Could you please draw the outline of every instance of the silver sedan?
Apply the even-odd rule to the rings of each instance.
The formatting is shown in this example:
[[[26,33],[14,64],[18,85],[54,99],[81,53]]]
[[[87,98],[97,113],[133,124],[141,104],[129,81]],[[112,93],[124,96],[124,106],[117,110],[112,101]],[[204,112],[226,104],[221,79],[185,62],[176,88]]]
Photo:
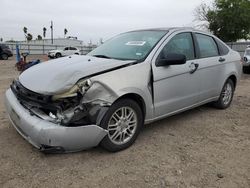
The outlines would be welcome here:
[[[100,145],[110,151],[118,151],[129,147],[136,139],[143,125],[210,102],[217,108],[224,109],[230,106],[237,83],[241,75],[242,66],[239,53],[232,50],[218,38],[210,34],[189,28],[164,28],[158,29],[137,30],[121,34],[109,40],[85,56],[74,55],[39,64],[23,72],[11,85],[6,94],[6,109],[11,121],[18,132],[33,145],[42,151],[49,152],[73,152]]]

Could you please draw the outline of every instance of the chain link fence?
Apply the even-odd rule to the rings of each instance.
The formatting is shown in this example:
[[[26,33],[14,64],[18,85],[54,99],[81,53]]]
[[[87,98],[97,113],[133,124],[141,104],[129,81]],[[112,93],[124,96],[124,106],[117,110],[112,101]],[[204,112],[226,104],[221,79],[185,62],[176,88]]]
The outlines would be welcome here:
[[[228,45],[228,46],[234,50],[239,52],[242,58],[244,55],[245,50],[250,44],[250,42],[231,42],[226,44]]]
[[[63,45],[59,45],[37,44],[21,44],[20,42],[19,47],[20,51],[23,52],[27,52],[30,54],[34,55],[38,55],[47,54],[50,50],[61,49],[62,49],[67,46]],[[233,49],[239,52],[241,55],[243,57],[245,50],[250,43],[250,42],[231,42],[226,44]],[[91,51],[96,47],[94,46],[73,46],[76,47],[80,50],[81,55],[84,55]],[[16,53],[16,43],[4,43],[10,47],[14,54]]]
[[[49,51],[58,49],[62,49],[67,46],[63,45],[57,45],[39,44],[26,44],[18,43],[19,49],[21,53],[26,52],[27,52],[32,55],[40,55],[47,54]],[[80,50],[81,55],[84,55],[91,51],[96,47],[93,46],[73,46],[76,47]],[[16,43],[3,43],[7,45],[8,45],[14,54],[16,54]]]

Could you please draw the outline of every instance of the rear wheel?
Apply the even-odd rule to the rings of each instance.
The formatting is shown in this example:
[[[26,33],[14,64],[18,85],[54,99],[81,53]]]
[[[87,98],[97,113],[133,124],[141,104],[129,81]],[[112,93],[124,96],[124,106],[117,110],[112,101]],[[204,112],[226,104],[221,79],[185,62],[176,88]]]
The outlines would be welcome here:
[[[224,85],[222,91],[218,100],[214,104],[215,107],[221,109],[225,109],[229,107],[231,103],[233,98],[234,92],[235,87],[233,81],[230,79],[228,79]]]
[[[249,74],[250,72],[250,66],[243,66],[243,73],[245,74]]]
[[[114,152],[122,150],[128,148],[136,139],[143,125],[144,119],[143,121],[143,116],[142,111],[139,105],[134,101],[130,99],[121,99],[113,104],[107,112],[102,121],[101,122],[101,127],[102,127],[108,131],[108,133],[101,142],[101,146],[107,150],[110,151]]]

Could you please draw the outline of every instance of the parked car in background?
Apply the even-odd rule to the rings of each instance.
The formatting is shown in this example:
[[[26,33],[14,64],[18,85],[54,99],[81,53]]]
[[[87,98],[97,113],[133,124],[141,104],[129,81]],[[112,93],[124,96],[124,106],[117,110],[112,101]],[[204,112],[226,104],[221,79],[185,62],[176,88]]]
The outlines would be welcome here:
[[[8,48],[10,47],[4,44],[0,44],[0,59],[5,60],[9,59],[8,58],[13,56],[13,54],[10,48]]]
[[[246,73],[250,73],[250,46],[248,46],[245,51],[243,59],[244,60],[243,65],[243,72]]]
[[[16,129],[23,137],[40,150],[51,152],[68,152],[77,151],[100,145],[109,151],[118,151],[129,147],[136,139],[144,125],[210,102],[220,109],[228,108],[231,103],[237,83],[240,79],[242,69],[241,58],[239,53],[231,49],[216,37],[205,32],[187,28],[168,28],[164,29],[157,29],[137,30],[121,34],[109,40],[89,53],[85,56],[73,56],[52,60],[48,63],[42,63],[25,71],[11,84],[11,88],[6,91],[6,109],[11,121]]]
[[[48,57],[51,58],[57,58],[65,56],[74,55],[72,54],[80,55],[80,50],[78,48],[74,47],[66,47],[63,49],[52,50],[48,52]]]

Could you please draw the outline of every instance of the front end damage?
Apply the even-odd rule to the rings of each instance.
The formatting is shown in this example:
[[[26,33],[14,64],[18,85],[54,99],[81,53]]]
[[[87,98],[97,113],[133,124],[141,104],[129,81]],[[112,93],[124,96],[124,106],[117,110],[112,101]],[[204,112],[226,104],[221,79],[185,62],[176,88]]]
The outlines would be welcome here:
[[[12,83],[11,88],[6,93],[6,108],[12,123],[19,133],[34,146],[43,151],[54,152],[65,152],[77,151],[92,147],[97,146],[107,133],[108,132],[99,126],[104,115],[111,105],[117,96],[106,86],[98,82],[93,82],[89,79],[85,79],[83,80],[79,80],[72,88],[65,92],[53,95],[45,95],[36,93],[31,91],[26,88],[17,80]]]

